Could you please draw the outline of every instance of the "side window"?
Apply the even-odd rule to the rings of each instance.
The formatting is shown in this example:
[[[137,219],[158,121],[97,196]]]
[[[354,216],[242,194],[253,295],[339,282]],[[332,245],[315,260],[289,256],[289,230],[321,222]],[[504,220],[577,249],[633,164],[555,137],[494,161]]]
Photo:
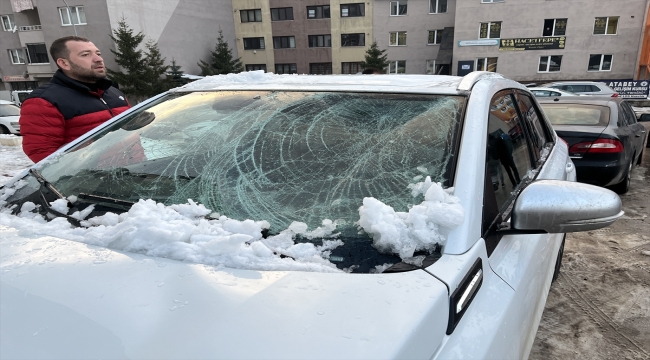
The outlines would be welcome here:
[[[597,92],[601,92],[601,90],[598,86],[592,85],[587,85],[589,86],[585,86],[590,88],[591,89],[586,91]]]
[[[622,105],[618,106],[618,126],[620,127],[629,126],[628,117],[624,110]]]
[[[504,211],[514,198],[512,193],[520,187],[523,180],[529,176],[532,169],[531,160],[526,138],[523,127],[524,125],[519,117],[512,92],[507,90],[498,93],[492,98],[488,120],[487,149],[487,166],[496,198],[497,205],[500,211]]]
[[[621,102],[621,107],[623,107],[623,111],[626,113],[628,120],[627,119],[628,124],[636,124],[637,122],[636,115],[630,105],[626,102]]]
[[[532,147],[532,150],[536,158],[540,158],[540,153],[545,144],[550,141],[551,138],[550,133],[543,121],[543,119],[531,98],[527,95],[518,91],[517,94],[519,110],[521,111],[522,116],[527,123],[530,134],[530,139]]]

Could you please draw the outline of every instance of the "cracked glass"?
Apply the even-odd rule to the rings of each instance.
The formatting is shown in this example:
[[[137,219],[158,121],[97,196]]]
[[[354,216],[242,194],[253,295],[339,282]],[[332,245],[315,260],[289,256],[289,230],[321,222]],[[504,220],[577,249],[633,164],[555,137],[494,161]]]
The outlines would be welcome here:
[[[133,202],[150,198],[167,205],[186,202],[192,199],[221,214],[236,219],[266,220],[271,224],[270,233],[276,233],[285,229],[294,221],[305,222],[311,229],[320,226],[323,219],[336,221],[341,232],[357,233],[358,210],[365,197],[374,197],[394,207],[396,211],[408,211],[409,205],[422,201],[414,199],[408,186],[429,177],[449,187],[455,157],[454,150],[465,102],[465,97],[455,96],[361,93],[265,91],[219,91],[169,95],[121,119],[41,168],[41,174],[66,196],[88,194]]]

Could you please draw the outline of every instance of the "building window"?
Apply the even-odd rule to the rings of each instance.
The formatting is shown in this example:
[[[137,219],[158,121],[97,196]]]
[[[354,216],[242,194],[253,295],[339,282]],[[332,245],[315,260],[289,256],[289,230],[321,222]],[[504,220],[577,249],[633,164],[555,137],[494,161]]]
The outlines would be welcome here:
[[[295,37],[293,36],[281,36],[277,37],[273,37],[273,39],[274,49],[293,48],[295,48]]]
[[[21,81],[17,82],[11,82],[10,84],[12,92],[13,91],[18,91],[33,90],[37,89],[40,85],[37,81]],[[22,101],[24,101],[24,98],[21,98]],[[21,97],[21,95],[18,96]]]
[[[389,46],[406,46],[406,42],[407,32],[405,31],[400,31],[396,32],[390,32],[389,42]]]
[[[496,39],[500,38],[501,22],[489,22],[485,23],[481,23],[480,26],[479,39]]]
[[[287,7],[285,8],[272,8],[271,11],[271,17],[272,21],[294,20],[293,13],[293,8],[291,7]]]
[[[360,62],[342,62],[342,74],[355,74],[359,73],[363,71],[362,63]]]
[[[615,35],[617,32],[617,28],[619,17],[596,17],[595,20],[593,35]]]
[[[357,3],[355,4],[342,4],[340,5],[341,13],[340,17],[361,17],[365,16],[365,4],[363,3]]]
[[[441,44],[442,34],[442,30],[429,30],[428,33],[428,39],[427,44],[430,45],[436,45]]]
[[[331,35],[327,34],[329,35],[309,35],[308,37],[309,47],[331,47]]]
[[[251,71],[262,70],[266,72],[266,64],[247,64],[245,67],[246,71]]]
[[[436,60],[426,60],[426,68],[425,73],[428,74],[435,74],[436,62]]]
[[[330,62],[328,63],[310,63],[310,74],[332,74],[332,63]]]
[[[71,6],[69,7],[62,7],[58,8],[60,15],[62,26],[66,26],[77,25],[86,25],[86,18],[84,8],[83,6]]]
[[[538,72],[559,72],[561,67],[562,56],[541,56],[539,60]]]
[[[567,19],[565,18],[563,19],[545,19],[544,22],[543,37],[559,36],[564,36],[566,33]]]
[[[30,64],[45,64],[49,63],[49,58],[48,58],[46,45],[43,42],[38,44],[26,44],[27,48],[28,62]]]
[[[589,60],[588,71],[611,71],[611,67],[613,55],[597,54],[590,54]]]
[[[256,22],[262,22],[262,16],[261,9],[253,9],[251,10],[240,10],[241,23]]]
[[[476,70],[477,71],[483,71],[496,72],[497,68],[497,59],[498,58],[495,57],[491,58],[481,58],[477,59]]]
[[[9,49],[8,51],[10,59],[12,64],[25,64],[25,60],[24,49]]]
[[[264,38],[262,37],[259,37],[255,38],[245,38],[243,39],[244,45],[244,49],[246,50],[265,49],[265,45]]]
[[[308,6],[307,9],[307,13],[308,19],[330,18],[330,6],[326,5],[327,6]]]
[[[297,65],[296,63],[293,63],[289,64],[275,64],[275,68],[276,74],[296,74],[297,72]]]
[[[397,61],[390,61],[389,64],[388,73],[391,74],[405,74],[405,67],[406,61],[404,60],[399,60]]]
[[[16,27],[15,23],[14,16],[10,14],[6,15],[0,15],[1,23],[2,21],[2,26],[4,31],[13,31]]]
[[[447,0],[430,0],[430,6],[429,13],[446,13],[447,11]]]
[[[390,3],[391,11],[390,15],[393,16],[402,16],[407,15],[407,0],[400,0],[398,1],[391,1]]]
[[[361,33],[357,34],[342,34],[341,37],[341,45],[342,47],[349,46],[365,46],[365,34]]]

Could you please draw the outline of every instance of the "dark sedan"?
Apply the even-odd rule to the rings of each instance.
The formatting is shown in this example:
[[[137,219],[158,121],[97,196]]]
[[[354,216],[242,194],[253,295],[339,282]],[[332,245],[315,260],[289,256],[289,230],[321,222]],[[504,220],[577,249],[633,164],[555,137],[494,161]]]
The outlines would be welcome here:
[[[577,181],[610,187],[621,195],[629,190],[630,182],[630,173],[633,166],[639,164],[647,135],[644,127],[638,123],[635,115],[630,105],[620,98],[602,97],[560,97],[556,98],[537,98],[540,103],[557,134],[569,145],[569,155],[577,168]]]

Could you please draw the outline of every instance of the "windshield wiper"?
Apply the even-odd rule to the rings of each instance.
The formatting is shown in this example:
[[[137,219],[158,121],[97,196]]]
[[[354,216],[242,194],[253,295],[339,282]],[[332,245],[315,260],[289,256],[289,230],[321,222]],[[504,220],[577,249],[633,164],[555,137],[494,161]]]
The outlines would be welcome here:
[[[68,205],[71,205],[70,201],[57,189],[48,181],[42,176],[38,170],[32,168],[29,170],[30,174],[36,178],[40,185],[39,190],[41,205],[45,208],[47,212],[53,215],[66,218],[72,225],[79,227],[81,226],[79,219],[74,218],[71,216],[58,211],[52,208],[47,200],[43,191],[43,187],[47,188],[50,192],[54,194],[60,199],[65,199]]]
[[[128,211],[135,203],[129,201],[108,197],[89,194],[84,193],[80,193],[77,198],[82,201],[88,203],[101,205],[117,209],[122,210]]]

